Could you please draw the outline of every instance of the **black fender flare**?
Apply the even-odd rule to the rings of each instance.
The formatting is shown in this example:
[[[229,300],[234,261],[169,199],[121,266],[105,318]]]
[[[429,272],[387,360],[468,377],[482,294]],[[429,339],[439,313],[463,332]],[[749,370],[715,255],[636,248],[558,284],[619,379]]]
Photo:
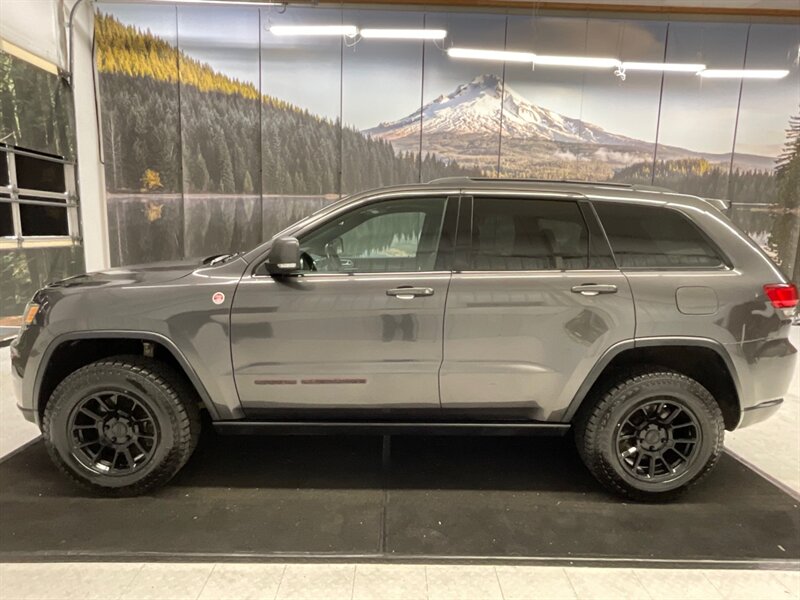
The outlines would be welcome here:
[[[79,340],[98,339],[137,339],[157,343],[165,347],[174,357],[197,392],[206,409],[214,420],[219,420],[219,414],[211,398],[194,369],[181,351],[174,342],[165,336],[155,332],[131,330],[88,330],[84,331],[64,333],[53,338],[44,352],[38,366],[33,387],[33,397],[36,403],[35,408],[38,421],[42,409],[40,396],[43,379],[52,355],[59,346],[66,342]]]
[[[739,409],[741,413],[741,402],[742,392],[741,383],[729,353],[723,344],[710,338],[687,336],[659,336],[655,337],[629,339],[618,342],[609,347],[597,361],[586,377],[563,414],[562,421],[571,422],[591,389],[611,362],[622,352],[636,348],[674,346],[693,346],[706,348],[715,352],[723,361],[733,381],[739,401]]]

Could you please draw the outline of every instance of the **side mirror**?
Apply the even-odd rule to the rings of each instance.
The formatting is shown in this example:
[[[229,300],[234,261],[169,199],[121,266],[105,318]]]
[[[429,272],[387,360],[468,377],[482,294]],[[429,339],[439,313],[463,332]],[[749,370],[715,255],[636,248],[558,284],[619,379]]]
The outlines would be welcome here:
[[[297,239],[292,237],[285,237],[274,240],[266,260],[265,265],[268,273],[275,275],[283,275],[295,272],[301,268],[300,259],[299,243]]]

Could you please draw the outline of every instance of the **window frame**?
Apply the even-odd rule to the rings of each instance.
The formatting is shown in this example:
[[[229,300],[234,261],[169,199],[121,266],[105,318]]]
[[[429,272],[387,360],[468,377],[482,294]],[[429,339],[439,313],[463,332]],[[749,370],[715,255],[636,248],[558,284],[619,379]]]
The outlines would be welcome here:
[[[665,204],[661,205],[646,204],[633,199],[629,201],[593,200],[591,203],[599,225],[603,232],[615,262],[622,272],[679,272],[683,271],[698,272],[719,272],[730,271],[735,267],[729,257],[721,248],[690,216],[678,207]],[[695,231],[702,241],[706,243],[720,261],[718,266],[671,266],[651,267],[623,266],[618,259],[597,207],[599,205],[610,205],[633,206],[639,208],[661,209],[675,213]]]
[[[0,160],[5,160],[8,171],[8,185],[0,186],[0,203],[11,205],[12,235],[0,237],[0,250],[74,246],[80,244],[80,224],[78,212],[79,205],[76,190],[75,163],[59,157],[19,148],[0,143]],[[64,170],[65,192],[54,192],[18,187],[16,167],[16,159],[18,155],[60,164]],[[67,235],[23,235],[20,205],[31,205],[57,208],[65,212],[67,221]],[[37,199],[24,198],[32,196]]]
[[[453,272],[456,218],[462,201],[459,194],[449,190],[417,190],[410,192],[383,194],[356,200],[343,206],[339,209],[319,220],[315,220],[296,230],[291,227],[272,238],[288,236],[298,238],[311,234],[353,211],[361,210],[371,205],[384,202],[399,202],[404,200],[439,199],[444,201],[442,219],[433,270],[419,271],[350,271],[334,272],[300,271],[283,275],[280,277],[302,278],[309,277],[392,276],[410,276],[449,273]],[[263,252],[251,263],[251,278],[273,278],[273,275],[267,272],[265,266],[271,244],[267,244]],[[453,231],[446,235],[448,227],[453,227]],[[441,265],[443,259],[449,264]]]
[[[503,190],[482,190],[462,194],[462,209],[459,221],[455,267],[455,272],[464,273],[508,273],[523,274],[527,273],[544,274],[559,274],[590,271],[613,271],[619,270],[604,235],[600,238],[598,234],[603,229],[598,229],[599,224],[591,221],[598,218],[589,212],[591,206],[584,196],[575,194],[568,194],[525,192],[516,193]],[[541,269],[497,270],[473,269],[470,264],[473,247],[475,200],[514,200],[532,202],[568,202],[574,204],[586,231],[587,239],[587,267],[580,269]],[[594,265],[595,250],[604,250],[604,254],[611,259],[612,266],[602,267]]]

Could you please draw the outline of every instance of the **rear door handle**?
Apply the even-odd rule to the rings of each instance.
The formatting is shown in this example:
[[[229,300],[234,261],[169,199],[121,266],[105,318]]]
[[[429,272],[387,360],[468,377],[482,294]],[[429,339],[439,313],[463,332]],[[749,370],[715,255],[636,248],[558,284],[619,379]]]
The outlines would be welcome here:
[[[433,288],[423,287],[412,287],[400,287],[387,290],[386,295],[405,300],[409,300],[419,296],[432,296],[434,292]]]
[[[616,293],[618,290],[617,286],[612,284],[598,284],[588,283],[586,284],[576,285],[571,288],[572,293],[579,293],[586,296],[595,296],[599,294],[605,294]]]

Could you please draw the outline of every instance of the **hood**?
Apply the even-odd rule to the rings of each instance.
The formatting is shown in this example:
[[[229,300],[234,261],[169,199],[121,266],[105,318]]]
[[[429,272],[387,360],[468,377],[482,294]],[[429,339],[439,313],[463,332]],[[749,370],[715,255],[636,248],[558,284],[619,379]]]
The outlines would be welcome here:
[[[160,262],[143,265],[135,265],[77,275],[51,284],[47,288],[103,287],[113,285],[130,285],[169,282],[184,277],[203,265],[203,259],[188,259],[190,260]]]

